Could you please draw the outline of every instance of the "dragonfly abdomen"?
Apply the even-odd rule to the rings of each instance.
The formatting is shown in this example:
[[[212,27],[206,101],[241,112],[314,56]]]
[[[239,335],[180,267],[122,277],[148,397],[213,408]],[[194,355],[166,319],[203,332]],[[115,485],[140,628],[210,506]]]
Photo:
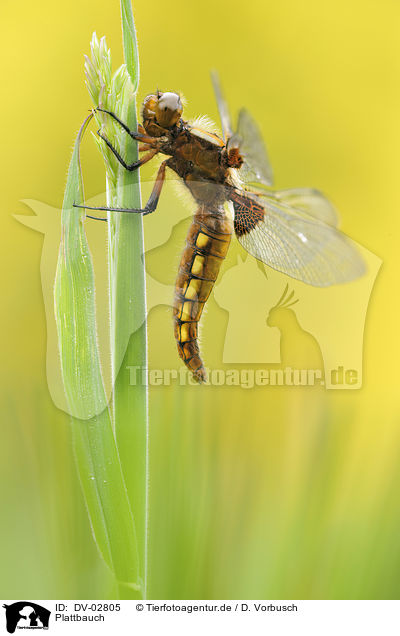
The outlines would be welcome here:
[[[186,246],[183,252],[175,287],[174,316],[175,335],[179,354],[185,364],[192,372],[195,379],[200,383],[206,381],[206,372],[200,356],[198,341],[198,324],[205,304],[216,280],[223,260],[227,254],[233,229],[232,222],[222,206],[213,210],[200,205],[193,218],[186,240]]]

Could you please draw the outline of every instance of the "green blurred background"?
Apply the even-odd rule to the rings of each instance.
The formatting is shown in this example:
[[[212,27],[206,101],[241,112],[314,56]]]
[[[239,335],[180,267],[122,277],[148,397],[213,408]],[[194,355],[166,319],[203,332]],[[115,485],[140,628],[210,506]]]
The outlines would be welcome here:
[[[364,381],[362,390],[329,392],[316,389],[253,389],[206,387],[153,387],[150,392],[151,441],[150,460],[150,598],[399,598],[400,544],[398,358],[398,185],[400,133],[399,3],[392,0],[264,1],[183,3],[133,2],[141,52],[141,97],[156,88],[182,91],[188,100],[188,116],[205,113],[218,119],[208,69],[218,67],[233,112],[246,103],[264,131],[279,188],[311,184],[329,193],[341,212],[343,230],[384,260],[371,300],[365,330]],[[106,35],[116,66],[122,62],[119,3],[94,1],[59,3],[2,0],[0,26],[2,54],[2,264],[5,298],[2,315],[1,482],[2,521],[0,528],[2,598],[109,598],[115,595],[112,579],[96,552],[74,467],[67,415],[55,408],[47,392],[45,360],[46,328],[39,269],[43,236],[15,222],[11,215],[30,213],[20,199],[36,199],[60,208],[73,138],[90,104],[83,81],[83,53],[87,53],[92,32]],[[165,307],[155,308],[149,330],[151,367],[176,363],[170,318]],[[102,166],[93,143],[87,142],[83,154],[86,191],[88,198],[104,190]],[[165,282],[173,282],[181,243],[177,243],[175,261],[164,264],[162,252],[149,258],[155,272],[166,268]],[[206,316],[203,351],[210,365],[218,340]],[[150,178],[154,167],[142,172]]]

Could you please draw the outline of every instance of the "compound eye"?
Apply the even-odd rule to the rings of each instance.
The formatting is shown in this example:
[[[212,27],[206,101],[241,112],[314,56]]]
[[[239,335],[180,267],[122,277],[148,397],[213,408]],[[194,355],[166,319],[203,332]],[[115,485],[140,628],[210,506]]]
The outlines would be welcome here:
[[[157,96],[153,94],[149,94],[144,100],[142,107],[142,116],[144,120],[149,120],[154,119],[156,114]]]
[[[161,97],[159,98],[158,102],[160,109],[165,111],[168,110],[175,111],[183,108],[182,106],[180,98],[178,94],[171,92],[166,92],[168,93],[163,93]]]
[[[178,122],[183,110],[181,101],[178,94],[172,92],[168,92],[162,94],[158,99],[156,110],[156,118],[159,125],[165,128],[169,128]]]

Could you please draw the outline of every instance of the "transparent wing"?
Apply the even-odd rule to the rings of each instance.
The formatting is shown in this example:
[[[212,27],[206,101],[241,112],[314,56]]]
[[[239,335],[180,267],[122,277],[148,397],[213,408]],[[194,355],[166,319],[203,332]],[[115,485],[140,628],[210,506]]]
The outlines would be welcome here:
[[[244,163],[240,170],[240,177],[247,183],[258,182],[267,186],[271,186],[273,182],[273,174],[265,145],[259,127],[247,110],[241,109],[239,113],[238,120],[237,130],[228,143],[228,149],[235,146],[238,147],[244,159]]]
[[[215,70],[211,72],[211,77],[214,91],[217,103],[221,123],[223,138],[225,142],[233,135],[232,123],[231,120],[228,107],[223,95],[218,74]]]
[[[271,197],[284,206],[287,205],[291,208],[302,210],[311,216],[328,224],[334,227],[338,227],[339,223],[339,216],[335,208],[329,200],[319,190],[308,188],[295,188],[278,191],[260,191],[257,193],[261,196]]]
[[[232,197],[235,210],[235,231],[241,245],[251,254],[269,266],[294,278],[314,286],[322,287],[350,281],[360,277],[365,271],[365,265],[359,253],[347,237],[338,230],[304,211],[277,200],[273,194],[261,197],[254,194],[243,194],[235,193]]]
[[[260,183],[270,187],[273,182],[273,173],[259,127],[249,113],[244,108],[239,112],[237,129],[234,134],[228,107],[222,91],[217,71],[211,71],[211,77],[220,116],[223,138],[229,148],[238,147],[243,157],[244,162],[240,170],[240,175],[245,183]]]

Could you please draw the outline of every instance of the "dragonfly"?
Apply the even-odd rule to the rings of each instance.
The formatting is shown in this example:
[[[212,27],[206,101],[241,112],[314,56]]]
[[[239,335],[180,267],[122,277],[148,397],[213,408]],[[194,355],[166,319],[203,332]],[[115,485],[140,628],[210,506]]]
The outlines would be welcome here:
[[[218,77],[214,71],[212,78],[222,129],[221,137],[203,122],[187,121],[182,117],[183,107],[179,93],[158,91],[144,98],[142,109],[142,122],[137,131],[132,131],[113,112],[97,108],[114,119],[139,146],[142,157],[129,165],[104,135],[98,133],[124,168],[130,171],[136,170],[159,154],[166,156],[160,165],[150,197],[143,209],[77,206],[92,210],[116,211],[146,215],[156,210],[168,168],[183,181],[197,205],[189,228],[177,275],[173,308],[174,331],[179,355],[198,383],[207,382],[207,373],[200,354],[198,339],[199,321],[228,251],[233,233],[246,251],[269,267],[312,286],[322,287],[349,282],[363,275],[366,269],[363,259],[349,239],[338,228],[338,217],[332,204],[319,190],[307,188],[273,190],[273,174],[264,142],[258,125],[246,109],[241,109],[234,129]]]

